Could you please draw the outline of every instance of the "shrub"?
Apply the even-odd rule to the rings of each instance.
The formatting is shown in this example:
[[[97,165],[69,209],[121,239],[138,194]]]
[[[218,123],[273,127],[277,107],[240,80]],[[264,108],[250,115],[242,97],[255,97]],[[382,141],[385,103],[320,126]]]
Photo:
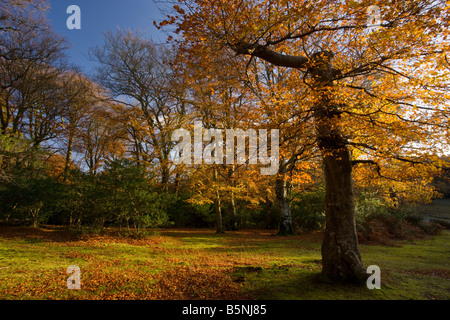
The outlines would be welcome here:
[[[295,195],[295,199],[291,203],[291,209],[294,228],[299,231],[310,230],[322,230],[325,226],[325,188],[320,188],[309,192],[302,192]]]
[[[190,194],[180,194],[173,199],[168,206],[168,216],[171,222],[177,227],[192,227],[196,228],[203,227],[213,227],[215,219],[214,214],[213,205],[209,203],[201,204],[196,204],[186,201],[190,198]]]
[[[428,234],[436,234],[440,229],[438,225],[434,223],[424,222],[422,217],[418,212],[415,206],[407,204],[397,207],[390,206],[374,193],[365,193],[361,193],[356,202],[355,216],[357,229],[360,240],[392,245],[392,240],[412,240],[418,238],[422,238]]]
[[[355,206],[355,219],[357,231],[361,232],[362,234],[367,235],[369,226],[368,223],[376,217],[380,217],[385,216],[388,212],[388,208],[386,203],[374,192],[363,192],[356,197]]]
[[[156,187],[151,182],[151,177],[146,177],[143,168],[128,160],[116,160],[107,164],[104,172],[100,175],[97,187],[102,202],[97,202],[96,212],[105,214],[100,217],[104,219],[110,215],[112,219],[121,226],[126,221],[127,227],[131,224],[137,232],[148,227],[158,227],[168,225],[168,218],[166,209],[168,197],[158,191]]]

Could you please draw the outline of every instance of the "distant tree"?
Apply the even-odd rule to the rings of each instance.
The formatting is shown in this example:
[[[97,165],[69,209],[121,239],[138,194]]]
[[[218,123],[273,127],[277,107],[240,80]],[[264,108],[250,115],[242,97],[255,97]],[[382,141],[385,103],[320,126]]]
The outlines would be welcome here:
[[[21,133],[26,134],[31,138],[35,139],[35,144],[39,144],[44,140],[48,138],[51,130],[48,121],[40,121],[43,116],[53,122],[56,110],[57,112],[55,99],[60,95],[55,93],[59,87],[57,80],[59,74],[64,67],[65,63],[63,50],[67,47],[64,40],[52,31],[45,16],[45,1],[22,0],[0,1],[0,122],[0,131],[4,134],[16,134]]]
[[[112,104],[96,104],[89,113],[89,117],[85,122],[80,133],[81,143],[81,148],[84,153],[84,161],[90,173],[96,175],[106,162],[106,161],[117,158],[117,156],[123,156],[124,151],[122,142],[125,134],[125,129],[117,118],[117,114]]]
[[[181,94],[175,85],[177,81],[173,76],[173,71],[170,66],[170,52],[162,47],[156,47],[152,41],[145,39],[142,35],[128,31],[119,30],[115,33],[111,32],[105,33],[105,44],[92,49],[91,54],[93,60],[99,62],[96,78],[104,87],[108,89],[117,101],[131,108],[136,108],[140,109],[137,119],[139,123],[138,127],[134,122],[130,128],[135,139],[139,138],[141,142],[149,145],[150,155],[144,155],[138,151],[141,147],[135,144],[135,155],[140,153],[140,160],[144,162],[146,166],[152,165],[158,168],[161,183],[167,191],[168,187],[171,169],[169,157],[173,144],[171,140],[171,132],[178,127],[185,113],[185,104],[177,96]]]

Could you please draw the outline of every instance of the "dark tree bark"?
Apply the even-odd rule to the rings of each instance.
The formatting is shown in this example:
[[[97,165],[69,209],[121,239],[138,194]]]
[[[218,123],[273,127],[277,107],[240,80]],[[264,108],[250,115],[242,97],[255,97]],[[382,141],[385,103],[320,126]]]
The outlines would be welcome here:
[[[367,277],[359,251],[354,212],[354,197],[352,173],[352,162],[346,139],[342,135],[339,123],[340,115],[339,108],[328,94],[332,81],[338,72],[332,68],[331,62],[333,55],[329,51],[312,56],[315,60],[309,70],[312,76],[319,100],[314,113],[316,125],[318,145],[322,153],[326,188],[326,226],[322,248],[322,261],[323,267],[322,272],[329,277],[352,282],[362,283]]]
[[[322,254],[323,274],[333,278],[355,282],[363,282],[367,277],[361,258],[359,251],[355,224],[354,209],[354,198],[352,176],[352,166],[349,152],[345,146],[336,150],[334,146],[324,146],[323,140],[321,143],[324,165],[326,189],[326,228],[322,245]]]
[[[280,161],[280,168],[279,173],[277,176],[275,185],[276,191],[276,195],[280,211],[279,235],[290,235],[294,234],[292,222],[290,203],[291,186],[290,181],[285,178],[286,170],[283,161]]]
[[[354,214],[354,198],[352,174],[352,163],[349,151],[338,126],[331,126],[329,120],[333,119],[333,112],[323,105],[317,107],[316,118],[319,147],[322,153],[326,188],[326,226],[322,248],[322,273],[332,278],[359,283],[364,281],[367,277],[359,251]],[[336,118],[333,123],[336,124]]]
[[[267,229],[271,229],[271,209],[273,204],[269,197],[268,191],[266,194],[265,201],[265,205],[264,210],[265,212],[266,224],[265,228]]]

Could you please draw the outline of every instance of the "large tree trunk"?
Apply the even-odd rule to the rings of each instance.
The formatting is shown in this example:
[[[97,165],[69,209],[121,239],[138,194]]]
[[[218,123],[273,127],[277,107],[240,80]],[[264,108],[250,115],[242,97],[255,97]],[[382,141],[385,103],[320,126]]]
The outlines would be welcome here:
[[[323,153],[324,168],[326,187],[326,228],[322,245],[322,261],[323,267],[322,272],[329,277],[342,280],[347,280],[362,283],[367,277],[359,251],[356,230],[354,212],[354,198],[352,176],[352,165],[348,149],[344,147],[338,150],[331,150],[327,148],[322,149]]]
[[[352,163],[350,153],[347,146],[347,142],[342,133],[341,114],[339,105],[335,103],[330,95],[331,83],[335,71],[331,67],[330,56],[317,56],[315,68],[310,70],[314,77],[317,93],[319,99],[314,112],[317,134],[318,145],[322,153],[326,188],[326,226],[322,248],[322,262],[323,266],[322,273],[330,278],[361,283],[367,279],[367,275],[363,265],[359,250],[354,213],[354,198],[352,174]]]

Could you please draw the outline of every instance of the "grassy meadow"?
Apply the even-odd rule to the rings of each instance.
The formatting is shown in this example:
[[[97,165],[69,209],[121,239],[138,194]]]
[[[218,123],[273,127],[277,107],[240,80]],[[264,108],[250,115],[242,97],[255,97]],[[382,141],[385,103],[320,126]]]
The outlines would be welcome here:
[[[381,290],[374,290],[329,282],[320,276],[321,264],[320,246],[322,234],[318,232],[286,237],[274,236],[275,230],[253,230],[228,232],[219,236],[210,230],[194,229],[181,229],[155,230],[141,238],[120,237],[115,230],[109,230],[103,234],[77,236],[62,228],[46,226],[38,229],[25,227],[20,228],[0,227],[0,299],[155,299],[159,300],[200,299],[263,299],[268,300],[315,299],[450,299],[450,231],[446,230],[435,236],[413,241],[397,241],[393,246],[361,244],[361,252],[365,266],[375,264],[381,268]],[[69,290],[66,283],[68,276],[65,271],[69,265],[78,265],[81,270],[81,290]]]

